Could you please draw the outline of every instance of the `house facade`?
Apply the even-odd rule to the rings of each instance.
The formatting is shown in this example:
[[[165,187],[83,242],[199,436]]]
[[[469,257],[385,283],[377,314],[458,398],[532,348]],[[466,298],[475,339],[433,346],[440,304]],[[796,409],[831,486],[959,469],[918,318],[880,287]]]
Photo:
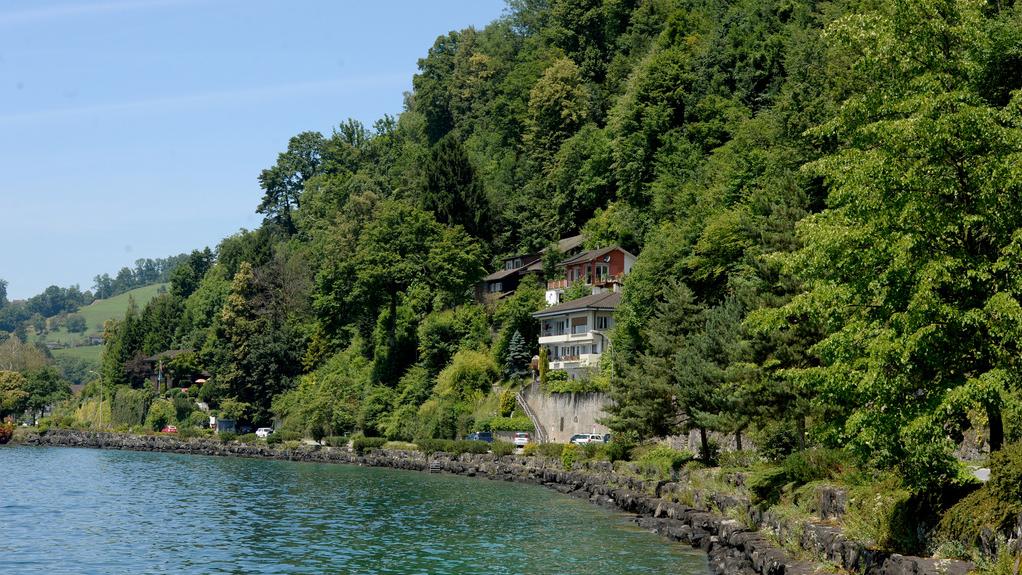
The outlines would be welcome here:
[[[547,282],[546,300],[549,305],[557,305],[562,301],[564,290],[580,281],[593,288],[594,293],[618,290],[624,276],[630,271],[637,257],[618,246],[613,246],[583,252],[562,261],[558,264],[564,271],[563,278]]]
[[[608,349],[610,344],[609,333],[614,324],[613,314],[620,302],[621,295],[619,291],[604,291],[579,299],[557,304],[532,314],[540,323],[539,345],[546,349],[550,369],[566,371],[572,378],[584,375],[587,371],[598,368],[601,355]]]
[[[483,278],[476,288],[476,300],[483,303],[496,301],[513,293],[523,281],[532,281],[542,285],[543,275],[543,256],[548,249],[545,248],[537,253],[516,255],[502,260],[500,269],[493,272]],[[556,248],[558,253],[568,256],[575,256],[581,251],[584,239],[580,234],[559,240]]]

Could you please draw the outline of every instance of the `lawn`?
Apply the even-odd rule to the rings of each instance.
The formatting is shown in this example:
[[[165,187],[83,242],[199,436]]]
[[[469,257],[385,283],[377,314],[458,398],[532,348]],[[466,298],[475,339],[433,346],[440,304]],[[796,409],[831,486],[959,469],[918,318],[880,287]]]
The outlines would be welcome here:
[[[133,299],[140,310],[150,301],[167,288],[168,284],[155,284],[135,289],[114,297],[102,300],[98,300],[87,306],[80,308],[77,313],[84,317],[88,326],[85,334],[70,334],[64,327],[49,332],[41,338],[30,336],[34,340],[71,345],[85,340],[89,335],[101,335],[103,331],[103,326],[106,321],[112,319],[122,319],[128,308],[130,299]]]
[[[55,358],[64,357],[74,357],[82,359],[94,366],[98,366],[100,361],[100,356],[103,349],[103,345],[97,345],[93,346],[87,346],[71,348],[57,349],[51,351]]]

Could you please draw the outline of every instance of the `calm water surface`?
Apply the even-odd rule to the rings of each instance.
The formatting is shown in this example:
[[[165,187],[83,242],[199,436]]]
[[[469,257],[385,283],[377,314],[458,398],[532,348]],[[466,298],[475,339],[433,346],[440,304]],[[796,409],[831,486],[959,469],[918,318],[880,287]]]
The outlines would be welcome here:
[[[147,573],[315,574],[336,573],[383,574],[615,574],[640,573],[705,575],[708,571],[705,555],[636,528],[628,518],[541,487],[450,476],[335,465],[79,449],[0,447],[0,573],[92,574]]]

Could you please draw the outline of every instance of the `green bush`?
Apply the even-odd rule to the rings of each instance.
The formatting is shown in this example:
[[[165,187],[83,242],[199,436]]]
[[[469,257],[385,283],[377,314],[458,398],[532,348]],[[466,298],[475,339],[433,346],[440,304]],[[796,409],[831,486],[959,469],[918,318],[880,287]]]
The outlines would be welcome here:
[[[921,551],[922,543],[920,539],[915,510],[911,504],[911,495],[899,478],[892,475],[880,480],[849,489],[847,510],[843,520],[846,535],[856,540],[866,542],[873,548],[902,553],[916,553]]]
[[[239,437],[235,432],[220,432],[217,436],[221,442],[230,442],[235,440]]]
[[[841,450],[820,448],[813,448],[791,454],[784,459],[782,466],[788,481],[800,485],[814,481],[835,477],[842,469],[848,460],[848,455]]]
[[[1000,450],[991,454],[990,465],[990,478],[988,486],[994,496],[1001,501],[1022,504],[1022,443],[1007,444]]]
[[[236,436],[236,440],[247,443],[254,443],[260,439],[254,433],[247,433],[249,434],[244,434]]]
[[[607,460],[613,462],[630,460],[632,450],[635,445],[631,443],[614,440],[605,445],[604,453]]]
[[[538,444],[536,450],[536,454],[542,456],[554,458],[559,458],[567,444],[548,443],[543,444]]]
[[[790,483],[785,470],[781,467],[769,467],[755,472],[751,474],[747,482],[747,486],[752,496],[753,503],[764,503],[768,505],[772,505],[777,503],[780,497],[781,492],[784,486]]]
[[[574,444],[568,444],[563,446],[561,453],[561,461],[562,465],[565,470],[571,470],[575,462],[581,460],[584,454],[579,446]]]
[[[427,454],[442,452],[457,455],[468,453],[478,454],[487,453],[490,449],[490,444],[482,441],[453,440],[441,439],[423,439],[415,442],[419,450]]]
[[[172,424],[176,421],[176,411],[172,402],[168,400],[156,400],[150,407],[145,422],[146,427],[153,431],[159,431],[166,426]]]
[[[741,451],[734,451],[722,452],[718,458],[719,465],[723,468],[738,469],[743,469],[751,467],[760,461],[760,455],[756,451],[750,450],[743,450]]]
[[[937,540],[959,543],[967,548],[980,545],[982,536],[986,531],[1008,535],[1022,511],[1022,444],[1013,443],[992,454],[990,460],[990,481],[958,502],[943,515],[937,527]]]
[[[353,438],[352,442],[354,451],[359,454],[364,454],[374,449],[382,448],[387,441],[387,438],[377,437],[366,437],[362,435],[358,435]]]
[[[585,459],[590,460],[601,459],[605,459],[606,448],[606,444],[600,443],[588,443],[581,446]]]
[[[506,441],[496,440],[490,445],[492,453],[496,456],[504,456],[514,454],[516,448],[514,444]]]
[[[670,479],[686,463],[694,459],[694,454],[685,450],[676,450],[665,445],[656,445],[640,450],[635,450],[637,456],[635,460],[643,473],[661,479]]]
[[[520,416],[518,417],[495,417],[489,420],[489,428],[493,431],[515,431],[534,432],[535,427],[532,421],[527,417]]]
[[[333,447],[346,447],[350,439],[346,436],[329,436],[324,439],[327,446]]]
[[[188,424],[195,427],[205,429],[209,429],[209,416],[207,413],[200,411],[193,411],[188,417]]]
[[[276,432],[269,435],[266,440],[268,445],[279,445],[285,440],[283,434],[279,432]]]

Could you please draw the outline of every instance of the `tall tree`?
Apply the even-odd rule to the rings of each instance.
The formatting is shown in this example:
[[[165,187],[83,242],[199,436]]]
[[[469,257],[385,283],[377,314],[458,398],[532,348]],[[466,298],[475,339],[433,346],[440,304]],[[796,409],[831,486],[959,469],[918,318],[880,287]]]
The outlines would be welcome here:
[[[261,172],[258,179],[264,195],[256,211],[265,215],[267,220],[277,223],[287,234],[293,234],[296,230],[292,212],[300,207],[302,195],[306,181],[315,175],[320,164],[325,140],[320,132],[304,132],[290,138],[287,151],[280,154],[274,166]]]

